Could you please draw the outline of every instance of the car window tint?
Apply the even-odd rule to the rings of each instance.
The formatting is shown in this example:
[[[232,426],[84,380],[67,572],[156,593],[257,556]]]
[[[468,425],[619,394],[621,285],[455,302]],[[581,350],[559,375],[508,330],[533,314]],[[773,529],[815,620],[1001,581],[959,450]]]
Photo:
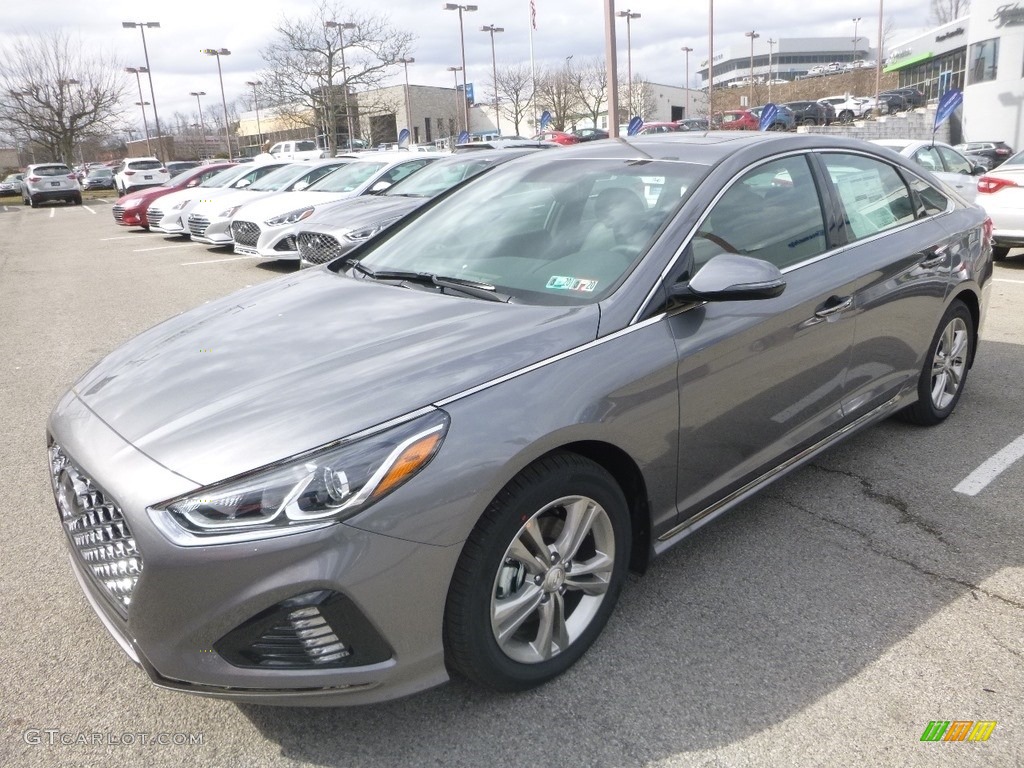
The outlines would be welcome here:
[[[914,220],[915,214],[909,190],[895,168],[885,163],[863,156],[838,154],[823,154],[824,162],[841,200],[845,213],[844,225],[848,237],[852,240],[862,239]]]
[[[934,187],[920,178],[914,177],[910,181],[910,186],[920,203],[917,214],[919,218],[938,214],[946,210],[948,206],[948,198]]]
[[[64,165],[54,165],[50,166],[42,166],[35,168],[33,172],[35,176],[46,177],[69,175],[71,172],[70,168]]]
[[[735,182],[715,205],[700,227],[693,242],[694,273],[713,256],[725,252],[733,252],[769,261],[781,269],[796,264],[825,252],[827,246],[823,214],[817,189],[805,156],[794,156],[771,162],[752,170]]]
[[[913,157],[914,161],[923,167],[931,171],[943,171],[942,163],[936,147],[926,146],[928,147],[922,147],[915,151]]]
[[[127,165],[130,169],[139,170],[153,170],[162,168],[164,166],[158,161],[133,161]]]
[[[960,154],[946,147],[936,147],[941,157],[946,170],[951,173],[957,173],[967,175],[971,175],[974,167]]]

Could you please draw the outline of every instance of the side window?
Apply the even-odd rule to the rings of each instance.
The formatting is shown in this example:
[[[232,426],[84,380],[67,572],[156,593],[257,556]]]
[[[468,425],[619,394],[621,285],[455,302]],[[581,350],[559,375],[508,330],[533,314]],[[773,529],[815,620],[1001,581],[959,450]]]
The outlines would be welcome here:
[[[415,171],[423,167],[428,162],[425,160],[418,160],[412,162],[404,163],[392,168],[382,179],[394,183],[406,177]]]
[[[943,171],[943,166],[936,147],[928,146],[919,149],[914,153],[913,160],[917,163],[930,171]]]
[[[715,205],[698,230],[693,241],[694,273],[714,255],[726,252],[739,253],[768,261],[783,269],[823,253],[827,248],[824,220],[819,195],[805,156],[793,156],[765,164],[749,172],[734,183]]]
[[[948,200],[945,195],[923,180],[913,176],[910,181],[910,185],[920,203],[917,214],[919,218],[938,214],[944,212],[948,206]]]
[[[968,175],[972,174],[973,168],[969,162],[956,152],[945,147],[936,147],[943,161],[946,170],[951,173],[958,173]]]
[[[896,170],[888,164],[863,156],[830,153],[821,155],[843,205],[845,214],[844,226],[850,240],[858,240],[913,221],[915,213],[909,190]]]

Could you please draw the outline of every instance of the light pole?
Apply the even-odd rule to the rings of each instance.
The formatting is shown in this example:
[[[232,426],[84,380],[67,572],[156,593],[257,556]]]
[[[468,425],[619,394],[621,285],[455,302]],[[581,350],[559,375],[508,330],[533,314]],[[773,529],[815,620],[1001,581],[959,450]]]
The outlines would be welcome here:
[[[754,30],[743,34],[751,39],[750,58],[749,87],[750,93],[748,106],[753,107],[754,103],[754,40],[761,36]]]
[[[771,103],[771,95],[773,75],[773,51],[774,45],[778,42],[775,40],[770,38],[766,41],[769,45],[768,76],[768,102]]]
[[[858,39],[857,33],[859,22],[861,21],[861,17],[857,17],[852,19],[854,26],[853,49],[853,53],[854,55],[852,60],[856,60],[856,56]]]
[[[689,55],[694,49],[688,46],[685,46],[680,49],[684,52],[685,60],[685,71],[684,94],[685,103],[684,114],[685,119],[690,117],[689,104],[690,106],[689,89]]]
[[[881,113],[880,95],[881,91],[880,84],[882,68],[883,54],[883,28],[884,0],[879,0],[878,42],[876,70],[875,116],[877,120]]]
[[[199,113],[199,127],[201,132],[202,146],[203,153],[205,156],[206,144],[205,126],[202,111],[200,97],[206,95],[206,92],[199,91],[195,92],[190,92],[190,95],[195,96],[197,100],[197,105]]]
[[[454,73],[454,84],[456,100],[456,108],[455,117],[456,122],[458,124],[460,107],[459,101],[458,80],[458,73],[464,69],[460,66],[451,66],[447,68],[447,70]],[[465,102],[464,97],[461,101]],[[453,140],[453,147],[455,142]]]
[[[627,25],[627,75],[628,79],[627,86],[627,119],[631,119],[634,110],[633,99],[633,90],[631,60],[631,20],[642,17],[640,13],[635,13],[628,9],[624,11],[617,12],[616,16],[625,18]]]
[[[477,5],[466,5],[451,3],[444,3],[443,10],[457,10],[459,15],[460,35],[461,59],[461,70],[463,73],[463,110],[465,125],[465,130],[469,132],[469,115],[468,86],[466,78],[466,68],[464,34],[463,17],[463,12],[471,12],[479,10]]]
[[[708,40],[708,130],[712,129],[714,113],[713,108],[713,78],[714,56],[714,0],[709,0]]]
[[[604,0],[605,42],[605,70],[608,87],[608,115],[607,126],[609,138],[619,138],[619,133],[617,61],[616,26],[614,7],[614,0]]]
[[[161,160],[166,162],[163,149],[161,132],[158,115],[152,78],[148,56],[148,50],[145,35],[145,28],[160,28],[160,22],[122,22],[122,28],[139,28],[141,33],[144,51],[145,68],[140,70],[146,72],[149,83],[154,116],[156,135],[156,139]]]
[[[262,148],[263,143],[262,134],[260,123],[259,106],[258,102],[257,87],[262,85],[262,81],[246,81],[246,85],[251,86],[253,90],[254,102],[255,106],[257,127],[258,139],[257,145]]]
[[[229,128],[229,122],[223,82],[221,62],[221,57],[231,55],[230,50],[223,48],[217,49],[207,48],[200,51],[207,55],[216,57],[222,98],[222,104],[225,127],[225,135],[228,158],[230,160],[232,156]]]
[[[146,116],[145,105],[151,103],[144,100],[141,84],[141,79],[140,74],[148,71],[147,67],[126,67],[125,71],[136,75],[139,94],[139,101],[135,104],[141,106],[142,110],[143,123],[147,146],[147,154],[152,155],[152,151],[150,143],[150,136]]]
[[[504,32],[504,28],[491,25],[481,27],[481,31],[489,32],[490,34],[492,53],[492,73],[494,89],[494,102],[496,125],[496,129],[499,136],[501,135],[500,121],[500,116],[498,106],[498,91],[494,35],[496,33]]]
[[[411,57],[398,58],[397,62],[403,64],[405,79],[405,95],[407,128],[410,133],[410,143],[413,143],[414,138],[413,133],[411,99],[409,84],[408,69],[408,65],[415,62],[415,58]]]
[[[324,22],[325,28],[338,28],[339,43],[342,66],[344,107],[346,116],[346,123],[348,134],[347,139],[348,149],[352,149],[353,129],[349,105],[349,90],[347,84],[347,66],[345,60],[344,30],[357,29],[357,24],[350,22],[339,22],[333,20]],[[332,83],[329,83],[329,89],[328,98],[333,106]],[[330,126],[329,130],[336,135],[336,120],[335,124]],[[331,144],[328,140],[328,149]],[[334,120],[333,113],[330,118]]]

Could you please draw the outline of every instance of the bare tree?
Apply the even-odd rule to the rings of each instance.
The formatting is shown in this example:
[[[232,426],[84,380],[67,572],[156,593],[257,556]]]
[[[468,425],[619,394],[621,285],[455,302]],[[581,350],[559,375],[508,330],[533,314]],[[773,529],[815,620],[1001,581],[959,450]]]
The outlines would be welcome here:
[[[547,69],[538,72],[537,79],[537,95],[538,109],[542,111],[546,109],[551,112],[552,117],[551,126],[554,130],[562,131],[579,117],[580,105],[577,95],[571,86],[571,68],[568,63],[562,67]]]
[[[607,70],[604,59],[599,57],[595,57],[582,62],[579,67],[569,68],[569,76],[570,88],[574,91],[581,118],[585,117],[593,122],[593,126],[597,128],[599,116],[607,110]]]
[[[652,85],[641,74],[634,73],[631,88],[627,81],[619,84],[620,104],[620,110],[626,110],[625,123],[635,115],[648,120],[657,108]]]
[[[392,28],[386,16],[367,14],[348,9],[336,0],[319,0],[311,13],[303,18],[283,17],[275,27],[276,37],[262,52],[268,68],[261,74],[260,103],[282,107],[296,119],[317,130],[324,124],[331,155],[336,151],[336,126],[354,124],[344,109],[355,102],[346,97],[346,92],[376,88],[411,50],[414,34]]]
[[[531,70],[527,64],[518,64],[498,68],[496,90],[498,94],[499,106],[502,116],[507,117],[513,124],[515,128],[515,135],[521,135],[521,126],[527,116],[531,114],[533,93]]]
[[[73,164],[75,145],[83,139],[98,136],[115,128],[124,98],[129,92],[129,83],[119,62],[70,37],[61,28],[50,32],[16,38],[4,55],[4,65],[0,72],[0,129],[45,149],[52,159]]]
[[[936,25],[941,25],[961,18],[966,15],[969,10],[970,4],[970,0],[931,0],[931,11],[930,20]]]

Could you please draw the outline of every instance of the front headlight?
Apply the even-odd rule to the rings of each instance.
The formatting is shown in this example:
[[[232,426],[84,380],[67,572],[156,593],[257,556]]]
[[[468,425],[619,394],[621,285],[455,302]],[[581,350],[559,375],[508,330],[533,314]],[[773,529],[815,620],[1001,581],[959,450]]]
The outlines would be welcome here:
[[[238,211],[241,206],[241,204],[234,206],[227,209],[218,214],[218,218],[230,218]]]
[[[209,544],[211,537],[229,537],[233,540],[279,535],[337,522],[356,515],[399,487],[424,468],[438,451],[448,429],[449,419],[445,412],[436,409],[402,424],[375,432],[347,438],[310,452],[195,491],[152,507],[150,511],[158,525],[179,544]],[[173,524],[174,530],[160,522]]]
[[[310,206],[305,208],[295,210],[279,216],[269,219],[265,221],[266,226],[278,226],[295,223],[303,220],[311,215],[314,211],[314,207]]]
[[[380,232],[401,218],[400,216],[388,219],[357,230],[350,231],[343,236],[350,241],[360,242],[367,239]]]
[[[130,208],[137,207],[144,201],[138,198],[134,198],[127,201],[123,204],[123,208],[126,209]]]
[[[180,210],[187,206],[192,200],[182,200],[182,201],[173,206],[171,210],[174,211]]]

